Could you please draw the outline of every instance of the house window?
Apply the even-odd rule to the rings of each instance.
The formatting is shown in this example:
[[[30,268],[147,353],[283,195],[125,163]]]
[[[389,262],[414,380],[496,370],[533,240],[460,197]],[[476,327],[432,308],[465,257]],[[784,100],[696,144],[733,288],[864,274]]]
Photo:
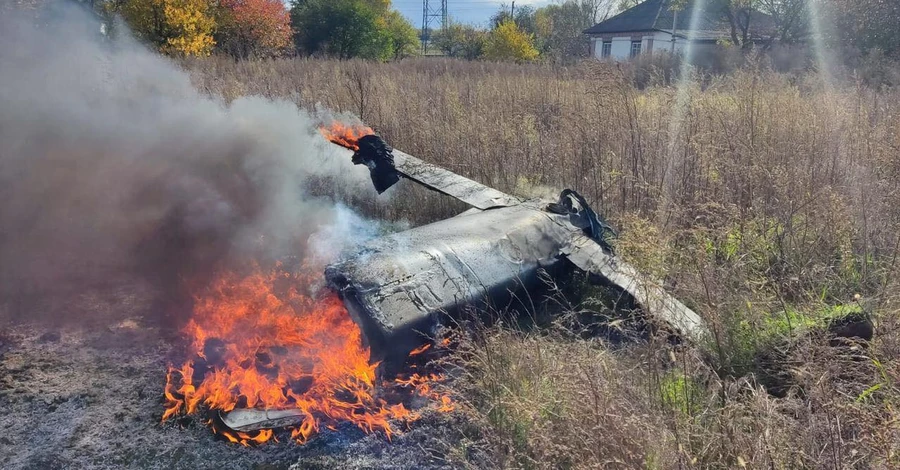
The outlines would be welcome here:
[[[641,54],[641,50],[642,44],[641,40],[633,40],[631,44],[631,51],[630,55],[632,58],[636,57]]]
[[[601,58],[607,58],[611,56],[612,42],[611,40],[604,40],[602,43],[601,54]]]

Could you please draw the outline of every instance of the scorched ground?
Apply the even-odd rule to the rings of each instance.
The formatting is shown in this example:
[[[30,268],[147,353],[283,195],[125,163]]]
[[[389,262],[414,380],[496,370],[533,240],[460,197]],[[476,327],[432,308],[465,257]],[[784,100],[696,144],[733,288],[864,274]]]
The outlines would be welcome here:
[[[455,468],[448,456],[453,442],[460,442],[458,415],[426,411],[410,430],[394,435],[389,443],[383,434],[367,434],[349,420],[334,424],[335,431],[323,426],[318,435],[303,446],[285,441],[250,447],[233,444],[212,433],[201,419],[181,418],[159,423],[165,405],[162,396],[166,366],[182,362],[187,354],[180,331],[159,326],[153,314],[156,294],[145,282],[123,279],[114,284],[80,287],[65,295],[48,296],[22,303],[10,302],[0,306],[5,321],[0,336],[0,425],[5,430],[0,438],[0,467],[28,469],[86,468],[198,469],[211,468],[260,469],[293,468]],[[44,320],[67,317],[80,319],[77,323],[61,324]]]

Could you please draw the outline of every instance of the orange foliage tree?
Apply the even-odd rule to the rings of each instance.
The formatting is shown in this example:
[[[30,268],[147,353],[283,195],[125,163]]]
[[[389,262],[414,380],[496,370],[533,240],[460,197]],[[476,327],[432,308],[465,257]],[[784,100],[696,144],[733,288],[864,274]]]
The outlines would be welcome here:
[[[292,34],[288,12],[281,0],[221,0],[218,15],[218,28],[216,34],[216,41],[220,50],[236,57],[244,58],[251,57],[262,57],[278,55],[288,50],[292,44]]]

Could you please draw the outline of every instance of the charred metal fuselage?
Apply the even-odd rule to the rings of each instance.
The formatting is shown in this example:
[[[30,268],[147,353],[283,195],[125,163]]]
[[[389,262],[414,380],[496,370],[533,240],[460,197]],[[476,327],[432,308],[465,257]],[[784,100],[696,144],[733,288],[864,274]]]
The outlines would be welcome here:
[[[381,193],[400,179],[408,179],[470,204],[473,209],[455,217],[373,240],[357,248],[326,269],[326,282],[340,294],[352,316],[361,327],[375,355],[388,360],[399,359],[431,337],[442,316],[455,314],[465,307],[502,307],[515,292],[528,293],[540,283],[539,270],[579,269],[600,277],[629,296],[649,314],[666,323],[680,334],[697,338],[703,331],[702,322],[696,314],[614,255],[606,239],[609,229],[576,191],[564,190],[557,201],[524,201],[392,149],[377,136],[365,136],[352,160],[368,167],[377,190]]]
[[[465,307],[502,307],[513,293],[535,287],[539,280],[538,269],[552,270],[565,260],[558,255],[566,242],[581,230],[570,223],[568,216],[551,212],[540,202],[527,202],[517,205],[470,213],[373,240],[326,270],[326,279],[341,295],[348,309],[362,328],[373,350],[389,357],[395,354],[402,357],[432,334],[440,315],[454,315]]]

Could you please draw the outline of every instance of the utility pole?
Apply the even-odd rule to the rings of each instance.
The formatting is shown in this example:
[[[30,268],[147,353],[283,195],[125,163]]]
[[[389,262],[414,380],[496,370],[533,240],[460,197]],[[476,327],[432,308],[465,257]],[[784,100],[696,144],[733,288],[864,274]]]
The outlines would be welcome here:
[[[441,30],[446,29],[449,21],[448,8],[448,0],[423,0],[423,19],[421,35],[423,54],[427,52],[427,46],[430,39],[430,33],[439,25]]]
[[[515,0],[513,0],[511,4],[511,11],[510,15],[512,20],[515,21]]]

